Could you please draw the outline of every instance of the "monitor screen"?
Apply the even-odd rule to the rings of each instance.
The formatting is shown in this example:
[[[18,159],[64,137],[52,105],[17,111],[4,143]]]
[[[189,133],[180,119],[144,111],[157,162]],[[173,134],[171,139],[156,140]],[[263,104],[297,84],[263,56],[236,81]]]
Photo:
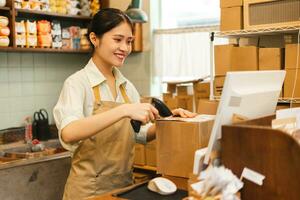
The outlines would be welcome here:
[[[252,119],[273,114],[274,114],[285,76],[285,71],[281,70],[275,70],[271,71],[255,71],[233,72],[228,72],[226,76],[221,97],[214,124],[212,130],[207,150],[204,161],[204,164],[208,165],[210,154],[214,147],[216,141],[221,138],[221,126],[224,125],[231,124],[232,120],[233,114],[237,114],[247,118],[248,119]]]

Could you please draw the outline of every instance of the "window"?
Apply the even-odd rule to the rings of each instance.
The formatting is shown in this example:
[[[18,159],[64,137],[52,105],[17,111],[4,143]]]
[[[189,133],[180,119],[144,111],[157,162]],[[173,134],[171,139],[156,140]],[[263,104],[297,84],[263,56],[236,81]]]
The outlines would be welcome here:
[[[164,29],[167,28],[176,28],[190,26],[213,25],[218,25],[220,20],[220,15],[219,0],[161,0],[161,19],[160,28]]]
[[[192,79],[204,77],[210,75],[210,64],[211,55],[210,32],[218,30],[220,15],[219,0],[160,0],[160,17],[158,25],[159,29],[154,31],[154,46],[153,63],[154,67],[153,72],[153,80],[151,89],[151,93],[157,95],[161,94],[165,90],[161,83],[165,81],[174,80]],[[227,41],[218,39],[215,43],[223,43]]]

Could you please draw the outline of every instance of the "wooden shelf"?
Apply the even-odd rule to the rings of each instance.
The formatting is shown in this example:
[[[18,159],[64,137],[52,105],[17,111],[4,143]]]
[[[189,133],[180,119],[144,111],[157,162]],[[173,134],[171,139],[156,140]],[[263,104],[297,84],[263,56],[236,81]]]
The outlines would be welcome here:
[[[279,98],[278,103],[284,103],[288,104],[293,103],[298,103],[296,104],[300,103],[300,99],[298,98],[293,98],[295,99],[289,98]]]
[[[246,30],[227,31],[221,32],[216,32],[215,36],[218,37],[230,37],[234,38],[243,37],[253,37],[263,35],[274,35],[292,33],[296,33],[298,32],[300,28],[300,23],[299,25],[293,26],[283,26],[279,27],[254,29]]]
[[[152,166],[142,165],[144,166],[140,165],[134,165],[133,167],[137,169],[139,169],[151,171],[157,171],[157,168]]]
[[[20,14],[25,14],[36,15],[52,17],[57,18],[73,19],[84,20],[91,20],[92,18],[87,16],[73,15],[60,14],[51,12],[47,12],[39,11],[24,9],[15,9],[16,11],[16,16],[18,16]]]
[[[5,10],[9,11],[10,9],[10,7],[0,7],[0,10]]]
[[[90,53],[92,50],[73,50],[46,48],[24,48],[16,47],[15,24],[17,18],[26,19],[32,19],[36,20],[45,19],[50,21],[54,19],[61,20],[62,22],[62,27],[66,27],[70,26],[75,25],[82,27],[87,27],[87,24],[91,21],[92,17],[87,16],[73,15],[61,14],[57,13],[40,11],[25,9],[19,9],[14,7],[13,1],[7,1],[7,7],[0,7],[0,12],[1,10],[5,11],[5,15],[9,18],[10,37],[9,35],[10,43],[10,47],[0,47],[0,51],[13,52],[36,52],[71,53]],[[100,0],[101,7],[106,8],[110,6],[109,0]],[[142,52],[142,49],[137,49],[133,48],[132,53]],[[142,42],[142,36],[141,39]]]
[[[67,49],[63,49],[45,48],[31,48],[13,47],[0,47],[0,51],[15,52],[40,52],[57,53],[89,53],[92,51],[90,50],[85,50]]]
[[[284,98],[280,97],[278,100],[278,103],[283,104],[287,104],[294,103],[298,104],[300,103],[300,99],[298,98],[293,98],[295,99],[289,98]],[[219,101],[221,100],[221,96],[214,96],[214,100]]]

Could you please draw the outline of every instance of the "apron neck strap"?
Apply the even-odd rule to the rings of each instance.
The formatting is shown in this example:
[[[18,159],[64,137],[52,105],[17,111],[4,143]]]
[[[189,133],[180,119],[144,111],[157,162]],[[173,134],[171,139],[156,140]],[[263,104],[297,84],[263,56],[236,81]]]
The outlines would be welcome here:
[[[97,101],[98,103],[101,99],[100,91],[100,87],[99,86],[101,85],[97,85],[92,88],[93,90],[94,95],[96,103]],[[125,102],[126,103],[130,103],[130,101],[128,95],[126,94],[126,90],[123,84],[121,84],[120,87],[120,91]]]
[[[124,84],[121,84],[120,86],[120,90],[122,95],[125,102],[126,103],[130,103],[129,97],[127,96],[126,91]]]

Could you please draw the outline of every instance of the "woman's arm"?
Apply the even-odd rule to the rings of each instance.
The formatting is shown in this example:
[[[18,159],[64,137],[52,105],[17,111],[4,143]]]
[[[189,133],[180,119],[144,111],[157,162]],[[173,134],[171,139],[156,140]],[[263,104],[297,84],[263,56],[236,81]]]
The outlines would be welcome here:
[[[140,121],[144,124],[155,119],[158,115],[158,111],[150,104],[146,103],[138,104],[124,104],[112,109],[108,110],[108,111],[91,116],[74,121],[69,124],[63,128],[61,132],[61,136],[64,142],[69,143],[74,142],[88,138],[103,130],[114,123],[126,117]]]

